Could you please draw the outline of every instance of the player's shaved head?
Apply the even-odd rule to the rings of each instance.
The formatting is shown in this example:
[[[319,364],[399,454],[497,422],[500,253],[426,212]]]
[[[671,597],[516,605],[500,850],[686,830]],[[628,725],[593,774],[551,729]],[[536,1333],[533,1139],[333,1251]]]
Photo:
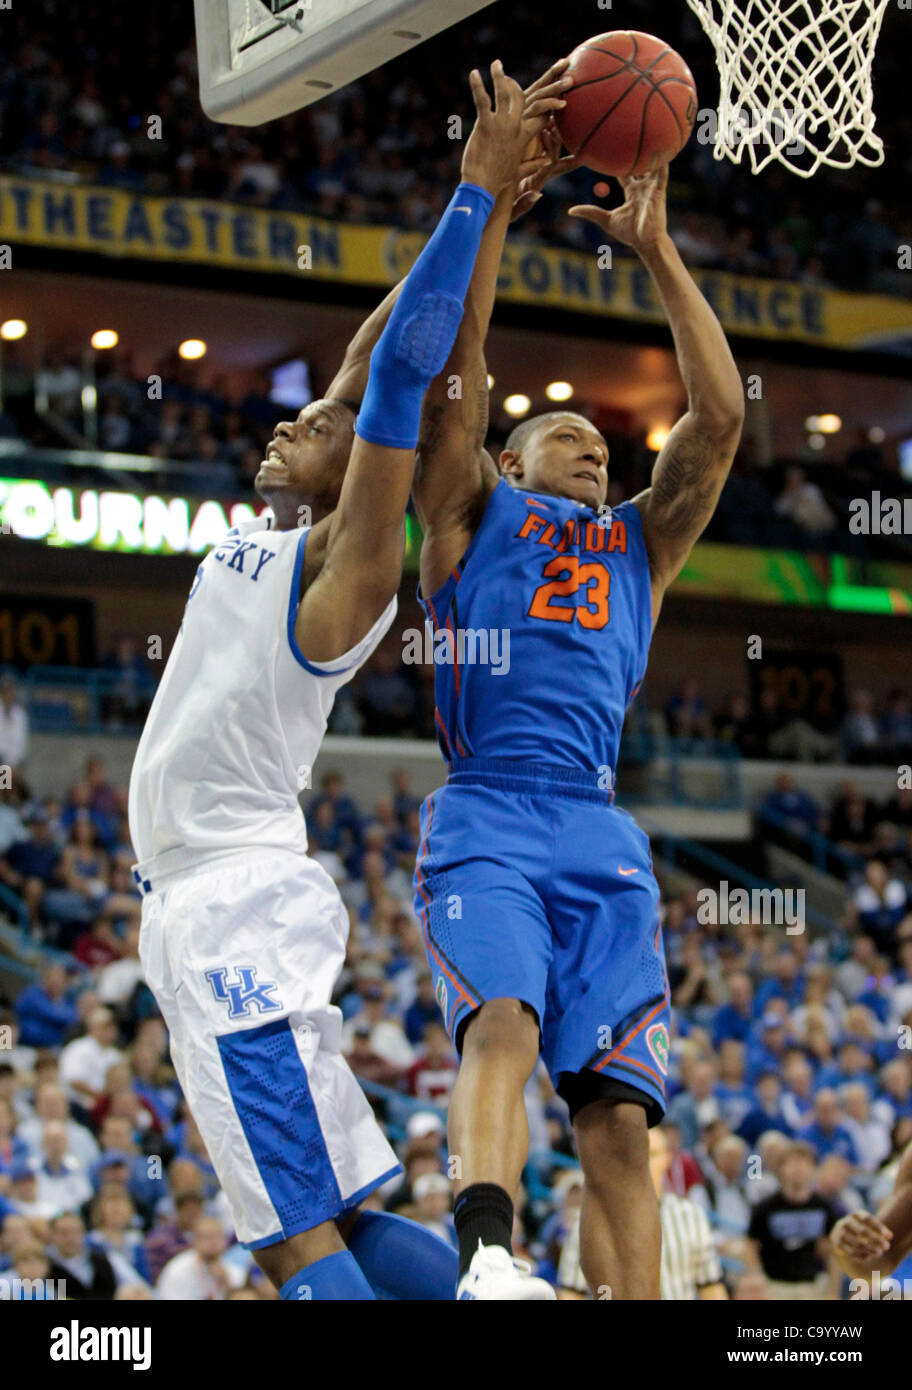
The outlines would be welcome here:
[[[505,450],[516,453],[521,454],[524,447],[533,434],[541,428],[565,419],[578,421],[590,428],[590,422],[584,417],[573,412],[563,411],[556,411],[542,414],[520,422],[511,432],[505,444]]]
[[[607,490],[608,447],[602,435],[583,415],[570,411],[554,411],[521,422],[511,433],[499,460],[502,473],[511,485],[529,491],[566,498],[597,510],[604,502]]]

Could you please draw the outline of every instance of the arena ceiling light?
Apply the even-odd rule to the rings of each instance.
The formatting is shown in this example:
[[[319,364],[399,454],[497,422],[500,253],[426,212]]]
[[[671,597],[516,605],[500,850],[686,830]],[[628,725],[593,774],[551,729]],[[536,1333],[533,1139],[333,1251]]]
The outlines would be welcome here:
[[[204,356],[207,351],[207,345],[204,340],[196,339],[188,339],[181,343],[178,349],[179,355],[186,360],[195,360]]]
[[[519,417],[525,415],[531,407],[531,400],[527,395],[520,393],[516,393],[508,396],[504,399],[503,407],[506,413],[512,417]]]
[[[825,448],[826,440],[825,435],[817,431],[810,433],[807,441],[809,448],[815,451],[819,451]]]
[[[487,376],[487,383],[489,392],[493,387],[495,383],[495,377],[489,373]]]
[[[573,396],[574,392],[573,386],[569,382],[563,381],[553,381],[548,384],[546,388],[546,395],[550,401],[559,402],[568,400]]]
[[[886,434],[883,428],[879,426],[872,426],[868,432],[868,437],[869,441],[875,444],[883,443],[886,437]]]
[[[654,452],[659,452],[662,448],[669,437],[670,431],[669,427],[665,425],[657,425],[652,428],[647,435],[646,440],[646,444],[647,448]]]
[[[119,341],[119,334],[113,329],[98,330],[93,333],[90,340],[91,346],[97,350],[109,350],[116,346]]]
[[[20,319],[9,319],[0,324],[0,339],[7,341],[14,341],[20,339],[25,336],[28,330],[26,322]]]
[[[805,422],[805,429],[810,433],[833,434],[838,433],[842,428],[842,418],[833,413],[826,413],[819,415],[808,416]]]

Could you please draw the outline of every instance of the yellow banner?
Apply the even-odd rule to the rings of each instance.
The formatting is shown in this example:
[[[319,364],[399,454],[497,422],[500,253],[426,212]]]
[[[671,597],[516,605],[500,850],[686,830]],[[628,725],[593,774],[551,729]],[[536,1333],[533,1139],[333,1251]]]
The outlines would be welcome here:
[[[18,244],[90,252],[118,258],[182,262],[381,287],[395,283],[409,268],[424,241],[421,235],[384,227],[349,225],[296,213],[247,208],[209,200],[143,196],[91,186],[73,186],[0,176],[0,241],[14,248]],[[889,347],[912,337],[912,300],[850,293],[813,286],[697,269],[693,276],[728,332],[754,338],[798,341],[839,348]],[[626,319],[660,322],[664,319],[649,274],[638,260],[614,256],[612,266],[602,268],[596,254],[544,247],[512,237],[506,247],[498,289],[498,300]]]

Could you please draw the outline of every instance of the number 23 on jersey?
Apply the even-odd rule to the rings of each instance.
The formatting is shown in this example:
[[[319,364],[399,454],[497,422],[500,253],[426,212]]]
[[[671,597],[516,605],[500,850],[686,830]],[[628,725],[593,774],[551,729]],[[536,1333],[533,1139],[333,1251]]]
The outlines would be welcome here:
[[[535,591],[528,612],[528,616],[549,621],[571,622],[576,618],[584,628],[599,630],[606,626],[610,619],[609,600],[611,574],[605,566],[597,562],[580,563],[576,556],[562,556],[551,559],[542,570],[544,582]],[[555,600],[577,595],[581,589],[585,591],[585,601],[581,604],[566,605]]]

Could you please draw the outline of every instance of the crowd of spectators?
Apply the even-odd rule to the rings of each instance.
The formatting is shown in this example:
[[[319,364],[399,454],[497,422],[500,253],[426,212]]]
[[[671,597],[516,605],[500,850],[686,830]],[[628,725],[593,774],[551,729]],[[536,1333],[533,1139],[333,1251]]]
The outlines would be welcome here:
[[[298,412],[271,398],[268,374],[253,373],[249,390],[237,395],[217,372],[214,377],[171,352],[155,366],[153,393],[150,397],[150,379],[137,370],[131,350],[119,347],[94,357],[90,378],[79,352],[57,345],[49,347],[37,372],[26,365],[14,342],[5,351],[5,409],[0,421],[0,434],[40,448],[61,449],[61,438],[91,443],[102,451],[162,460],[161,471],[145,469],[140,481],[144,490],[237,499],[249,493],[278,421]],[[91,378],[97,403],[94,425],[88,425],[83,403],[83,388]],[[85,469],[67,468],[65,451],[59,465],[61,480],[86,484]],[[36,409],[39,397],[48,408]]]
[[[906,913],[912,892],[912,789],[907,763],[891,796],[880,802],[862,792],[853,780],[845,780],[827,807],[801,786],[791,772],[781,772],[759,806],[757,819],[766,837],[793,850],[830,873],[857,883],[856,901],[871,933],[877,935],[883,949],[892,957],[895,953],[893,934]]]
[[[212,124],[199,109],[192,14],[176,0],[127,16],[91,0],[64,30],[57,21],[55,0],[42,1],[7,17],[8,41],[0,58],[0,170],[150,193],[202,196],[359,222],[393,223],[426,231],[436,225],[457,173],[461,142],[450,138],[452,114],[467,113],[466,74],[499,40],[496,11],[484,12],[420,48],[420,71],[434,70],[434,83],[423,82],[413,53],[291,116],[255,130]],[[909,275],[897,269],[897,248],[912,239],[912,221],[897,192],[912,133],[901,90],[902,72],[889,30],[902,16],[888,13],[877,61],[878,110],[892,169],[823,170],[810,185],[774,167],[757,180],[744,167],[713,159],[711,147],[695,137],[675,163],[670,195],[671,232],[688,264],[861,289],[909,293]],[[162,398],[149,400],[147,378],[135,369],[128,349],[96,354],[98,415],[92,432],[102,450],[162,459],[162,473],[143,474],[150,489],[232,496],[250,489],[281,407],[271,400],[269,382],[260,378],[242,398],[194,364],[172,357],[157,366]],[[843,452],[830,448],[825,464],[783,459],[770,468],[757,467],[746,439],[707,534],[719,541],[912,561],[912,541],[906,536],[856,534],[849,526],[850,502],[878,487],[891,497],[906,493],[893,450],[861,433]],[[60,420],[69,443],[86,434],[82,403],[85,372],[79,353],[55,344],[32,379],[14,342],[5,346],[5,413],[0,416],[0,435],[60,448]],[[584,222],[564,216],[567,205],[590,200],[593,176],[580,169],[552,183],[521,226],[525,237],[586,248],[603,235]],[[532,77],[554,58],[552,17],[535,5],[511,14],[511,65],[522,79]],[[663,11],[662,34],[686,55],[705,100],[716,99],[714,55],[684,3]],[[612,453],[613,501],[646,486],[654,457],[642,442],[599,420],[599,410],[575,403],[606,430]],[[567,43],[592,29],[590,4],[563,15]],[[655,7],[646,0],[629,0],[625,22],[649,29]],[[161,138],[148,138],[148,116],[161,116]],[[35,389],[54,414],[34,413]],[[109,61],[140,49],[141,62]]]
[[[678,739],[681,747],[695,753],[722,744],[733,746],[744,757],[765,760],[848,763],[854,765],[894,766],[912,764],[912,694],[900,686],[889,691],[879,700],[869,691],[861,688],[848,691],[844,716],[836,719],[831,730],[810,722],[803,712],[788,707],[773,683],[760,689],[753,700],[745,690],[736,691],[715,702],[708,698],[696,676],[683,679],[660,709],[650,710],[649,719],[653,730]],[[636,710],[633,725],[642,727],[646,714],[646,700]]]
[[[469,119],[467,71],[502,56],[510,73],[526,83],[556,59],[553,16],[533,3],[511,7],[508,51],[497,11],[485,12],[299,112],[257,129],[213,125],[200,111],[192,14],[179,0],[168,0],[147,11],[121,10],[89,0],[65,28],[59,24],[56,0],[42,0],[7,18],[9,32],[0,64],[0,168],[31,176],[74,178],[125,191],[221,198],[262,207],[298,210],[354,222],[390,222],[421,229],[433,229],[458,171],[460,142],[450,138],[452,114]],[[743,165],[714,160],[712,145],[694,137],[675,163],[671,198],[674,236],[692,264],[779,278],[909,294],[908,278],[897,269],[897,246],[910,235],[908,209],[896,192],[909,165],[912,129],[904,101],[901,44],[891,42],[892,28],[904,20],[890,7],[875,63],[878,125],[889,150],[891,172],[858,166],[848,174],[826,169],[808,186],[774,166],[756,180]],[[578,171],[553,186],[524,223],[529,237],[571,245],[591,245],[592,229],[563,215],[568,203],[589,200],[593,175]],[[662,7],[662,36],[684,54],[693,71],[704,110],[716,104],[718,85],[712,49],[686,5]],[[589,37],[596,22],[591,5],[571,2],[562,9],[561,49]],[[657,22],[653,0],[626,0],[624,24],[651,32]],[[161,138],[149,139],[147,117],[161,116]]]
[[[124,818],[124,789],[109,785],[104,764],[94,757],[66,794],[21,803],[0,792],[0,877],[28,914],[33,940],[54,948],[32,982],[0,990],[0,1279],[15,1292],[17,1280],[39,1280],[46,1295],[85,1298],[235,1299],[277,1296],[235,1239],[223,1194],[170,1065],[166,1032],[136,956],[140,900],[127,867],[132,855]],[[878,1202],[889,1189],[898,1154],[912,1136],[912,917],[905,902],[888,937],[860,898],[839,928],[826,935],[760,925],[707,925],[696,887],[663,897],[662,912],[673,1013],[668,1115],[653,1170],[665,1222],[688,1201],[701,1210],[716,1279],[736,1298],[839,1297],[847,1292],[828,1261],[824,1238],[840,1214]],[[412,1217],[453,1241],[452,1194],[447,1175],[445,1115],[458,1064],[439,1014],[412,903],[411,877],[418,843],[418,802],[404,770],[367,815],[349,794],[341,774],[329,771],[306,803],[309,849],[338,884],[350,918],[350,945],[334,998],[343,1015],[342,1047],[402,1159],[404,1172],[368,1200]],[[566,1109],[540,1066],[526,1088],[532,1151],[518,1205],[514,1247],[569,1298],[585,1296],[577,1246],[581,1183]],[[785,1211],[803,1238],[796,1242],[776,1214]]]

